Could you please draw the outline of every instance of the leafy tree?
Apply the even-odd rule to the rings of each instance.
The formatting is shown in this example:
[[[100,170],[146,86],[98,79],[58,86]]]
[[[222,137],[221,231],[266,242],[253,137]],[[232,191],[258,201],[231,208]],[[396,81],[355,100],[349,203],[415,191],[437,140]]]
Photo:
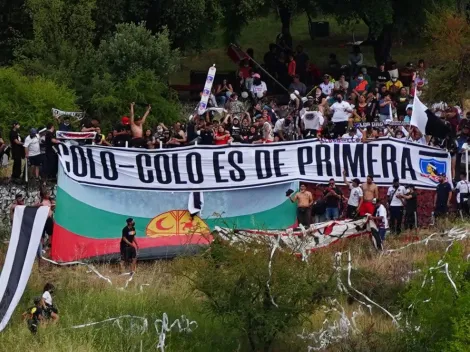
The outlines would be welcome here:
[[[70,1],[60,0],[27,0],[27,6],[31,16],[33,25],[33,38],[29,40],[17,50],[17,57],[28,74],[34,74],[43,75],[71,85],[74,79],[73,75],[78,64],[87,53],[93,49],[92,45],[95,25],[92,19],[92,13],[95,6],[95,0],[74,0]]]
[[[122,116],[129,114],[129,102],[136,102],[136,115],[143,115],[144,110],[148,104],[152,104],[152,111],[147,120],[146,125],[150,128],[156,127],[157,123],[163,122],[168,125],[179,119],[180,107],[177,98],[165,84],[161,83],[155,73],[149,70],[142,70],[129,74],[126,78],[122,79],[107,73],[102,76],[95,76],[91,83],[91,96],[89,104],[87,104],[89,111],[93,111],[93,115],[100,119],[104,128],[109,130],[112,126]]]
[[[464,100],[469,97],[470,63],[470,28],[465,14],[457,14],[452,11],[444,11],[438,15],[430,16],[427,28],[427,34],[429,35],[431,46],[431,55],[434,59],[433,66],[428,72],[429,78],[429,83],[426,87],[425,98],[432,102],[445,101],[451,103],[456,103],[464,107]]]
[[[9,64],[14,57],[14,50],[24,39],[29,37],[32,33],[32,27],[31,20],[25,10],[25,0],[0,0],[0,65]]]
[[[118,25],[116,33],[108,40],[103,40],[98,48],[94,60],[96,61],[89,64],[97,67],[98,72],[107,72],[113,75],[123,78],[130,73],[142,70],[151,70],[159,77],[164,80],[179,68],[180,54],[178,49],[172,50],[168,29],[154,35],[145,27],[145,23],[137,24],[127,23]]]
[[[76,99],[75,93],[69,89],[50,80],[40,77],[29,77],[22,74],[20,70],[13,68],[0,68],[0,114],[2,117],[0,120],[0,131],[7,132],[11,126],[11,122],[19,121],[25,130],[35,127],[37,128],[44,127],[47,123],[52,121],[51,108],[57,108],[67,111],[77,111],[78,107],[75,103]]]

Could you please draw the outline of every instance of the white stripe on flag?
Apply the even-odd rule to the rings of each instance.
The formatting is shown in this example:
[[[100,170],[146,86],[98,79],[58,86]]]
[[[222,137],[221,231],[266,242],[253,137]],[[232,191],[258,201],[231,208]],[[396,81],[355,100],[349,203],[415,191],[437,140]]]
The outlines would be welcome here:
[[[37,211],[34,220],[33,226],[31,232],[31,236],[23,267],[15,293],[5,314],[0,324],[0,332],[4,329],[13,313],[23,294],[27,283],[29,279],[36,256],[43,231],[49,212],[49,207],[45,206],[41,206]],[[15,221],[17,209],[15,207],[15,214],[14,219]],[[23,210],[23,214],[26,207],[22,206]],[[14,258],[16,252],[16,247],[13,255]],[[21,220],[23,220],[23,216],[21,216]]]
[[[419,99],[417,95],[415,95],[413,102],[413,109],[411,118],[410,123],[413,126],[417,127],[422,134],[425,135],[426,133],[426,126],[428,122],[428,117],[426,111],[428,109]]]
[[[19,240],[21,227],[25,206],[16,206],[15,208],[12,229],[7,253],[4,265],[1,272],[0,279],[0,302],[4,295],[10,275],[14,260]]]

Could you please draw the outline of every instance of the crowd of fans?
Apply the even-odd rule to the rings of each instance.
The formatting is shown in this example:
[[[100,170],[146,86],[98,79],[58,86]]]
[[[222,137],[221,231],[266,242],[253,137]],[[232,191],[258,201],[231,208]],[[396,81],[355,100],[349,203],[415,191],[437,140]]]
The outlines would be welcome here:
[[[244,143],[255,144],[313,138],[337,139],[344,138],[362,142],[384,136],[389,136],[417,143],[428,144],[446,149],[451,153],[453,162],[452,173],[454,178],[459,174],[462,154],[462,147],[470,136],[470,114],[463,116],[460,108],[442,103],[433,105],[434,110],[452,129],[452,134],[441,140],[430,138],[409,125],[413,108],[412,102],[415,95],[419,95],[427,88],[426,63],[421,59],[416,66],[410,62],[399,70],[395,62],[384,63],[375,68],[365,66],[363,56],[358,46],[353,47],[348,63],[342,65],[332,53],[329,58],[328,66],[323,73],[310,62],[308,54],[299,45],[295,51],[286,49],[285,41],[281,40],[276,44],[271,44],[265,56],[263,67],[258,67],[252,59],[245,59],[240,63],[237,82],[216,81],[209,97],[208,108],[203,114],[194,113],[189,119],[167,126],[162,122],[153,127],[145,123],[151,109],[150,105],[142,117],[134,116],[134,102],[130,108],[130,115],[122,117],[113,130],[103,136],[98,119],[86,120],[76,131],[97,133],[95,139],[86,142],[110,146],[146,148],[169,148],[193,144],[210,145],[220,145],[232,143]],[[28,136],[20,136],[18,123],[13,123],[9,138],[10,145],[0,138],[0,155],[9,150],[13,163],[12,180],[20,180],[22,172],[21,159],[26,157],[36,179],[41,174],[53,179],[57,172],[57,156],[53,147],[58,141],[55,137],[55,124],[62,131],[73,131],[72,125],[68,117],[57,117],[58,121],[47,126],[43,135],[33,128]],[[282,84],[287,87],[288,93],[278,94]],[[252,58],[253,51],[247,50]]]
[[[251,144],[271,143],[315,138],[332,139],[347,139],[354,142],[363,143],[384,136],[407,140],[411,143],[427,144],[445,149],[452,155],[452,173],[454,184],[462,195],[470,193],[466,178],[459,180],[455,179],[460,175],[464,147],[470,137],[470,113],[464,115],[458,106],[449,106],[444,103],[433,104],[432,109],[453,131],[444,140],[422,135],[416,128],[409,126],[413,110],[413,98],[422,94],[427,89],[426,63],[422,59],[415,65],[410,62],[400,69],[396,62],[383,63],[375,67],[367,67],[359,46],[354,46],[346,63],[340,63],[335,54],[330,55],[327,66],[323,73],[311,62],[307,53],[299,45],[295,51],[288,49],[287,41],[281,39],[277,44],[271,44],[261,67],[256,64],[253,50],[246,50],[250,57],[240,62],[238,70],[238,80],[232,83],[225,79],[215,81],[209,98],[208,107],[202,114],[198,113],[198,106],[190,117],[170,126],[160,123],[155,126],[149,126],[147,119],[152,109],[149,104],[143,117],[134,116],[135,103],[130,104],[129,116],[124,116],[105,136],[102,132],[99,119],[93,118],[84,121],[74,128],[68,116],[56,116],[57,122],[48,124],[42,134],[33,128],[25,138],[19,135],[20,126],[17,122],[13,123],[9,138],[9,144],[0,138],[0,154],[10,155],[13,160],[12,180],[22,182],[26,168],[22,168],[22,159],[26,158],[34,178],[46,177],[50,179],[56,177],[58,161],[54,145],[60,143],[55,134],[55,127],[64,132],[93,132],[95,137],[81,142],[89,144],[154,149],[198,144],[203,145],[218,145],[244,143]],[[377,196],[364,189],[370,186],[369,180],[361,186],[359,180],[344,181],[352,186],[346,214],[353,217],[352,206],[356,207],[356,215],[363,206],[362,202],[369,204],[369,214],[374,213],[373,201],[381,203]],[[334,207],[325,207],[324,217],[316,217],[316,221],[338,218],[342,194],[335,191],[334,179],[324,197],[324,204],[335,203]],[[438,207],[435,203],[436,213],[446,212],[448,204],[441,200],[447,197],[447,187],[443,187],[444,196],[437,203],[446,203]],[[402,218],[394,219],[404,211],[393,211],[393,201],[388,208],[394,224],[402,223]],[[398,207],[398,196],[403,195],[399,202],[404,207],[408,203],[405,192],[396,192],[394,203]],[[359,193],[365,198],[358,205]]]

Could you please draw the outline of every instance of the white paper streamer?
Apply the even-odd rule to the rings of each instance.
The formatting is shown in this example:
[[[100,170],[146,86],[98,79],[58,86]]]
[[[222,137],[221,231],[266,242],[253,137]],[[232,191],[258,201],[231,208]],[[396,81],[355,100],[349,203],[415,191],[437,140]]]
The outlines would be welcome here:
[[[159,340],[156,348],[161,350],[159,352],[165,352],[165,347],[166,333],[172,331],[173,327],[177,326],[179,332],[183,332],[190,333],[192,332],[191,326],[194,325],[197,329],[198,325],[196,321],[191,321],[183,315],[181,317],[181,322],[178,318],[169,326],[169,321],[167,313],[163,313],[162,319],[155,320],[154,324],[157,334],[159,334]],[[161,328],[158,327],[161,323]]]
[[[107,281],[110,285],[114,285],[109,277],[106,277],[101,274],[95,269],[93,265],[86,263],[78,261],[76,261],[60,263],[47,258],[41,256],[41,259],[50,263],[55,264],[53,265],[63,266],[82,265],[87,267],[93,272],[101,279]]]

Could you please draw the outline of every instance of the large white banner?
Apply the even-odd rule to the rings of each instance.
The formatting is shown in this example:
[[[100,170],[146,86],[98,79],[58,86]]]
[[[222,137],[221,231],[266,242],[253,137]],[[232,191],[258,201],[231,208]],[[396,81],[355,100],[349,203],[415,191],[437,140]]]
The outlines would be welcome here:
[[[419,144],[409,143],[394,139],[384,138],[366,143],[327,143],[316,140],[310,140],[258,145],[195,146],[158,150],[150,150],[93,146],[72,146],[64,144],[59,145],[60,162],[67,176],[80,183],[103,187],[134,189],[148,189],[164,191],[206,191],[229,190],[258,187],[289,182],[297,180],[314,183],[327,183],[332,177],[341,184],[343,168],[347,170],[349,179],[357,177],[363,182],[370,174],[377,185],[391,185],[394,178],[399,178],[403,184],[412,184],[420,188],[436,188],[439,175],[446,175],[450,180],[450,155],[442,150]]]

